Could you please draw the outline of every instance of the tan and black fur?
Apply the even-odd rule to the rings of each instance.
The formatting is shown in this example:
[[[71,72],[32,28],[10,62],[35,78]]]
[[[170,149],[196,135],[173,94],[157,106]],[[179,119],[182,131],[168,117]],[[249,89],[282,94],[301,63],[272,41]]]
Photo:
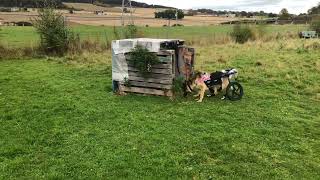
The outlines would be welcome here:
[[[221,78],[222,82],[223,83],[219,85],[215,85],[209,88],[207,86],[204,82],[197,83],[201,77],[202,73],[200,72],[196,72],[190,79],[190,80],[186,82],[186,93],[190,93],[194,90],[196,89],[200,90],[198,92],[194,97],[199,97],[198,101],[196,102],[202,102],[204,98],[206,91],[210,90],[210,91],[214,96],[218,95],[219,92],[225,92],[230,82],[229,81],[229,77],[225,77]]]

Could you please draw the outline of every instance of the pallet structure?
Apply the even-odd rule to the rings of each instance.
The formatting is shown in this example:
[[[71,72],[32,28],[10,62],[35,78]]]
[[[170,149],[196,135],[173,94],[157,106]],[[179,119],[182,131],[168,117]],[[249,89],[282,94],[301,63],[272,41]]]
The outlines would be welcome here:
[[[157,41],[146,39],[134,39],[133,41],[139,42],[139,40],[145,42],[139,44],[148,44],[149,40],[151,42],[162,43],[158,46],[163,47],[155,52],[150,53],[156,53],[160,61],[160,63],[151,67],[151,71],[147,77],[143,76],[133,65],[130,59],[130,52],[123,53],[125,61],[118,58],[113,59],[113,63],[120,67],[113,69],[121,69],[125,71],[125,75],[118,78],[113,78],[114,90],[122,94],[127,93],[136,93],[150,95],[166,96],[169,97],[173,96],[173,92],[172,89],[175,78],[180,77],[189,78],[193,71],[194,59],[194,49],[186,47],[182,45],[181,40],[155,40]],[[150,51],[155,51],[157,50],[150,48],[150,44],[145,48],[149,47]],[[117,71],[113,71],[113,74],[119,73]],[[163,44],[164,42],[168,44],[167,46]],[[119,61],[123,61],[120,64]]]

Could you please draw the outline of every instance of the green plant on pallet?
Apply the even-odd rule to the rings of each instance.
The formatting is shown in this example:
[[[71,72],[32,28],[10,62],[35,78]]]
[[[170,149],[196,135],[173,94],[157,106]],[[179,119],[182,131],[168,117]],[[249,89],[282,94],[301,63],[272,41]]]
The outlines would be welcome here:
[[[139,45],[138,44],[130,54],[130,59],[131,63],[139,72],[144,77],[148,77],[152,72],[152,66],[160,63],[160,61],[158,57],[155,53],[152,53],[147,49]]]

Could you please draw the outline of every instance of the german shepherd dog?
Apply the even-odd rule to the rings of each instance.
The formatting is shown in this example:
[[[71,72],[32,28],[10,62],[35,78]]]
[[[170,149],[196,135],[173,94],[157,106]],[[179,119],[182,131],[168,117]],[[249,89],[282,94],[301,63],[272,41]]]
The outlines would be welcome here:
[[[239,72],[235,69],[229,69],[227,70],[217,71],[211,74],[199,72],[195,72],[190,79],[185,82],[185,97],[189,93],[193,92],[195,89],[199,89],[198,93],[193,97],[199,97],[198,101],[196,102],[202,102],[205,95],[206,91],[210,90],[210,95],[207,96],[217,96],[219,92],[223,92],[226,93],[226,90],[230,82],[230,79],[236,78]],[[225,99],[225,95],[224,97],[221,99]]]

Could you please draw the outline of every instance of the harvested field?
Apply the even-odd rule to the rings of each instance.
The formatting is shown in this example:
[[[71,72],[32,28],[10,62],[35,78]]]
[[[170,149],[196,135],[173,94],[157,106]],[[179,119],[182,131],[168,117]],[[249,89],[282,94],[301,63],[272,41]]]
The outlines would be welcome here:
[[[121,25],[121,7],[106,7],[98,6],[90,4],[82,3],[64,3],[70,8],[75,8],[74,14],[70,14],[68,10],[59,10],[66,18],[67,21],[71,24],[77,24],[97,26],[117,26]],[[147,26],[145,25],[156,27],[167,25],[169,24],[169,21],[164,19],[154,19],[154,13],[163,9],[141,8],[133,8],[133,13],[134,23],[139,26]],[[221,23],[230,21],[237,20],[236,18],[219,17],[209,16],[187,16],[182,20],[178,20],[177,22],[174,20],[170,22],[171,25],[176,23],[181,24],[185,26],[199,26],[216,25]],[[37,16],[37,12],[15,12],[13,13],[0,13],[0,18],[4,19],[5,22],[10,22],[29,21]],[[103,10],[105,14],[101,15],[97,15],[93,12],[97,10]],[[128,24],[129,18],[125,18],[125,19]],[[130,16],[127,13],[126,16]]]

